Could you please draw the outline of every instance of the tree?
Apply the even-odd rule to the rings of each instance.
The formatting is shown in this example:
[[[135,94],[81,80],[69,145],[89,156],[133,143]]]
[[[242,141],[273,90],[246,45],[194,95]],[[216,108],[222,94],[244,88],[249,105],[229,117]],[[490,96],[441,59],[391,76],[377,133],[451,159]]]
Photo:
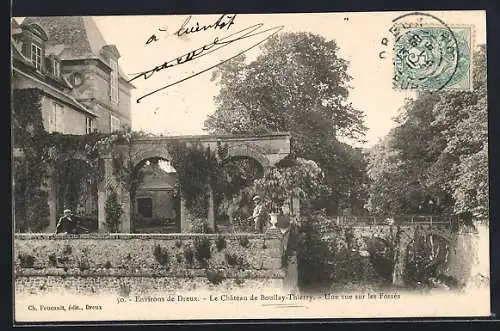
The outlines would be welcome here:
[[[370,196],[367,207],[374,213],[435,213],[439,212],[460,214],[469,213],[486,216],[488,211],[487,106],[486,75],[486,55],[484,45],[474,54],[474,91],[449,91],[445,90],[435,93],[419,93],[415,99],[408,100],[401,109],[396,125],[385,139],[374,146],[369,155]]]
[[[328,204],[335,212],[340,198],[354,184],[347,179],[352,176],[348,173],[350,168],[356,168],[356,159],[357,152],[345,144],[340,143],[337,138],[345,137],[362,140],[366,129],[363,123],[363,114],[347,102],[350,77],[347,73],[347,62],[338,56],[338,47],[334,41],[327,41],[323,37],[309,33],[284,33],[271,37],[262,47],[262,53],[253,61],[247,64],[245,57],[241,56],[218,67],[212,78],[218,82],[221,91],[215,98],[217,109],[205,122],[206,130],[217,133],[258,133],[290,131],[292,135],[291,147],[293,155],[317,162],[324,171],[333,189]]]
[[[312,200],[323,191],[328,189],[324,185],[324,175],[322,171],[314,161],[297,158],[293,163],[285,167],[280,167],[268,169],[265,173],[263,177],[255,181],[255,188],[257,192],[265,197],[271,207],[271,211],[279,213],[284,203],[294,197],[298,197],[306,202]],[[307,207],[304,202],[300,207]]]
[[[459,213],[471,213],[481,218],[488,217],[489,204],[488,183],[488,129],[487,96],[486,47],[482,44],[474,55],[473,91],[465,93],[454,92],[443,95],[441,101],[434,109],[436,117],[436,126],[447,124],[448,128],[444,133],[447,137],[447,142],[444,152],[457,160],[453,167],[453,179],[450,184],[454,202],[454,212]]]

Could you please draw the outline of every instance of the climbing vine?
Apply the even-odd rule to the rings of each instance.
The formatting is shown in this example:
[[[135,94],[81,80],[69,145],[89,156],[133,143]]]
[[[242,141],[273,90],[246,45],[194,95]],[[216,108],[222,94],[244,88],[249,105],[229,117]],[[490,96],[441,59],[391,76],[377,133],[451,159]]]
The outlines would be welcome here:
[[[214,153],[208,148],[203,148],[199,143],[188,146],[185,142],[173,141],[168,146],[169,153],[172,158],[171,163],[177,172],[181,195],[185,203],[186,208],[196,217],[206,217],[208,210],[208,200],[210,188],[214,181],[214,176],[217,176],[218,161]]]
[[[118,232],[119,227],[120,223],[120,218],[123,213],[122,206],[118,200],[118,196],[116,192],[112,191],[108,197],[106,201],[105,209],[106,215],[106,226],[109,232]]]
[[[14,162],[14,185],[16,224],[19,231],[41,230],[49,224],[49,212],[47,188],[45,184],[51,169],[55,169],[54,177],[61,182],[62,199],[59,203],[60,208],[74,208],[86,184],[96,190],[104,179],[104,164],[102,156],[107,155],[111,157],[113,175],[124,188],[133,194],[143,179],[143,175],[133,161],[132,142],[136,138],[153,136],[149,133],[125,131],[110,134],[96,133],[85,135],[71,135],[59,133],[50,133],[44,130],[41,106],[42,93],[37,89],[14,90],[14,109],[13,120],[14,146],[19,153]],[[238,191],[230,179],[231,175],[225,167],[229,161],[227,145],[218,144],[216,150],[205,148],[199,143],[187,143],[175,140],[169,143],[168,150],[172,158],[171,165],[176,169],[180,191],[187,209],[196,217],[206,217],[208,210],[208,199],[211,189],[215,200],[220,200],[222,194],[230,195]],[[82,159],[81,166],[64,164],[67,160]]]
[[[27,89],[25,90],[15,90],[13,96],[14,106],[14,110],[12,118],[13,122],[14,148],[22,153],[23,159],[15,159],[14,166],[14,186],[15,200],[14,198],[16,219],[21,220],[16,226],[19,231],[38,231],[49,224],[49,207],[47,201],[48,194],[43,190],[44,183],[47,173],[43,156],[37,148],[37,137],[44,133],[41,111],[41,92],[35,89]]]

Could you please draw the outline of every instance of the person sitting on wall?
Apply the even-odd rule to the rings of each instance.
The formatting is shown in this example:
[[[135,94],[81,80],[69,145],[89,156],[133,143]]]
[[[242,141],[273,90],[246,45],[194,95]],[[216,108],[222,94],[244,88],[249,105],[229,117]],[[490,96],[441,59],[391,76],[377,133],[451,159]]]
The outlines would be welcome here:
[[[75,217],[73,217],[71,210],[67,209],[63,212],[64,214],[59,220],[56,227],[56,234],[62,233],[75,234],[77,231],[77,221]]]
[[[263,233],[264,231],[265,226],[266,222],[266,215],[264,205],[261,198],[257,195],[258,196],[254,196],[253,200],[255,204],[253,214],[249,219],[253,220],[255,223],[255,231],[258,233]]]

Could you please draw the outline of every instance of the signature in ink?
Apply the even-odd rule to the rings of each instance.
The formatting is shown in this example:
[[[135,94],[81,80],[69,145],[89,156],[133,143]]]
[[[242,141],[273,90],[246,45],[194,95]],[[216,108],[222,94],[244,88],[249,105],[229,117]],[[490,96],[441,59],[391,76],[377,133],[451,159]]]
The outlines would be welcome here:
[[[237,54],[222,61],[203,70],[178,80],[139,97],[136,101],[138,103],[145,98],[160,91],[199,75],[216,67],[238,56],[259,45],[279,32],[285,26],[279,26],[270,28],[263,30],[258,30],[265,24],[259,23],[236,32],[221,38],[215,37],[213,41],[187,53],[186,53],[143,72],[133,74],[134,76],[127,82],[131,82],[142,77],[146,80],[156,73],[168,68],[183,64],[195,59],[200,58],[227,46],[234,42],[262,34],[264,33],[273,31],[272,33],[261,40],[253,44]]]
[[[187,27],[186,26],[191,20],[192,16],[188,16],[181,26],[174,34],[180,37],[187,34],[201,31],[205,31],[211,29],[215,29],[215,30],[219,29],[221,30],[226,27],[227,31],[234,23],[234,21],[236,14],[227,15],[223,13],[213,24],[202,26],[201,27],[197,21],[195,26]]]

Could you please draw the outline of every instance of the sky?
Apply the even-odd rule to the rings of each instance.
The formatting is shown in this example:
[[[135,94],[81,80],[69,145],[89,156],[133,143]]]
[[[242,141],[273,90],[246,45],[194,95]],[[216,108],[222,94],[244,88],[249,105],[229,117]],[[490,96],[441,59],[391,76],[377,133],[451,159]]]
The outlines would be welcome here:
[[[94,18],[106,42],[116,45],[121,55],[119,62],[122,70],[132,78],[134,73],[143,72],[211,42],[217,37],[221,39],[230,34],[241,36],[239,31],[261,23],[260,31],[282,26],[281,32],[310,32],[318,34],[337,43],[340,56],[349,62],[348,72],[354,79],[349,83],[352,87],[348,100],[365,114],[365,123],[368,128],[366,148],[388,133],[393,124],[392,119],[402,105],[405,98],[413,96],[412,92],[393,90],[391,81],[393,72],[391,48],[392,50],[391,20],[399,16],[402,12],[378,12],[374,13],[352,13],[236,15],[231,26],[216,30],[212,29],[178,37],[175,33],[182,25],[189,15],[149,16],[99,16]],[[218,92],[218,86],[210,80],[213,70],[209,70],[147,97],[137,104],[136,99],[156,89],[206,69],[241,52],[263,40],[275,30],[235,42],[201,58],[157,72],[147,79],[140,78],[132,81],[136,87],[132,95],[132,129],[164,134],[204,134],[203,125],[207,115],[215,111],[214,97]],[[452,12],[428,12],[450,25],[470,25],[474,27],[474,44],[486,43],[485,11],[456,11]],[[221,15],[197,15],[191,17],[186,27],[212,24]],[[245,53],[252,60],[259,52],[258,48],[253,48]],[[153,34],[157,37],[157,41],[145,44]],[[386,59],[379,59],[380,51],[386,51]],[[386,47],[381,42],[384,37],[389,40]],[[429,24],[437,24],[431,18]],[[230,21],[227,17],[223,22]]]

